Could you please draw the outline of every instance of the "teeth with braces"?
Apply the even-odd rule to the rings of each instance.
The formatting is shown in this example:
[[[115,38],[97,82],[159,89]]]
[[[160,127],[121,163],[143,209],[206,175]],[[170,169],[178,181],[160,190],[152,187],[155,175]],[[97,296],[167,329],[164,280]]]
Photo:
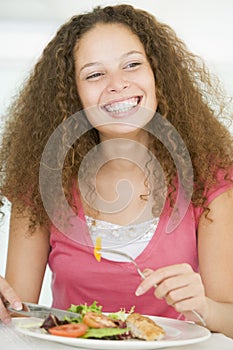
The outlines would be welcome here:
[[[139,100],[138,97],[137,98],[133,98],[123,102],[116,102],[105,106],[105,108],[108,112],[119,113],[123,113],[128,111],[133,108],[137,105]]]

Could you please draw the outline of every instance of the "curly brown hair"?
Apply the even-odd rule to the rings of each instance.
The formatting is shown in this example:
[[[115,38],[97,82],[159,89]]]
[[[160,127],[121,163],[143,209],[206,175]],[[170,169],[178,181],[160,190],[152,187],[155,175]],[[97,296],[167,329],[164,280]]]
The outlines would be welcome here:
[[[136,9],[130,5],[115,5],[117,6],[97,7],[92,11],[75,16],[60,28],[57,33],[44,50],[42,55],[13,105],[9,108],[0,151],[0,160],[1,182],[0,189],[2,196],[8,197],[23,212],[25,205],[25,198],[30,201],[30,212],[32,225],[47,223],[48,219],[41,197],[39,186],[39,171],[41,158],[44,148],[52,133],[61,123],[82,108],[75,81],[74,48],[83,34],[91,29],[98,23],[120,23],[130,28],[132,32],[136,34],[142,43],[155,76],[158,112],[173,125],[186,145],[192,161],[194,176],[194,188],[192,196],[192,201],[195,206],[205,207],[205,200],[204,189],[209,188],[216,182],[216,171],[221,167],[227,179],[229,169],[232,165],[232,137],[228,129],[223,123],[224,119],[231,122],[231,115],[227,110],[228,106],[224,98],[224,93],[219,87],[218,81],[213,79],[201,59],[189,52],[185,45],[176,35],[170,27],[157,21],[154,16],[141,9]],[[77,176],[81,162],[89,150],[100,141],[96,130],[92,129],[70,146],[63,167],[63,182],[64,192],[69,198],[72,179]],[[176,166],[164,146],[160,141],[155,139],[152,146],[156,155],[164,168],[167,184],[172,185],[177,172]],[[77,128],[82,126],[77,123]]]

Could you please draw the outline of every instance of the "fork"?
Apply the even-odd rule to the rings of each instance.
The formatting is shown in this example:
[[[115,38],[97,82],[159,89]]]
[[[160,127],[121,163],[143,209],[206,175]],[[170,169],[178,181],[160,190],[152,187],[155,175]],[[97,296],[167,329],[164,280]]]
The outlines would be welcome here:
[[[124,257],[131,262],[132,262],[136,269],[138,273],[141,277],[143,279],[147,278],[146,277],[141,270],[136,262],[131,256],[126,253],[119,251],[106,248],[101,248],[100,251],[103,252],[109,253],[122,256]],[[156,283],[154,286],[157,287]]]
[[[114,254],[119,256],[119,255],[126,258],[127,259],[131,262],[132,262],[141,278],[144,279],[146,278],[145,274],[142,272],[140,268],[136,262],[134,258],[133,258],[128,254],[127,253],[112,249],[106,248],[101,248],[100,247],[99,252],[104,252]],[[195,310],[191,310],[191,311],[199,320],[202,324],[204,326],[206,326],[206,323],[202,316],[196,311]],[[155,284],[154,285],[155,288],[159,285]]]

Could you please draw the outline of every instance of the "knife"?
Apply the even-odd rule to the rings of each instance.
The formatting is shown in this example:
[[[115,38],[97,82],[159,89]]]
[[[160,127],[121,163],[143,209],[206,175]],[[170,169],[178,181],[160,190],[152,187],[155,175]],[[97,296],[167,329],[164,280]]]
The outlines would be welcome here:
[[[17,314],[24,316],[28,316],[33,317],[44,319],[48,316],[52,314],[60,319],[64,319],[65,317],[74,318],[80,317],[80,314],[55,308],[40,305],[32,303],[24,302],[22,304],[23,307],[22,310],[15,310],[15,309],[11,307],[9,303],[5,303],[6,308],[12,313]]]

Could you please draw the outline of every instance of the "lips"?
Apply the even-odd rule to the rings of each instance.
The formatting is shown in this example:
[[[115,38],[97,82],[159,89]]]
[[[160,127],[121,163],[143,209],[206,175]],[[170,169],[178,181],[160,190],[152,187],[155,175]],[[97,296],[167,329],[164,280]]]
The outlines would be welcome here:
[[[126,113],[131,112],[134,108],[138,106],[141,100],[141,96],[135,96],[130,98],[113,102],[105,105],[101,108],[103,109],[107,112],[115,115],[119,115],[119,116]]]

